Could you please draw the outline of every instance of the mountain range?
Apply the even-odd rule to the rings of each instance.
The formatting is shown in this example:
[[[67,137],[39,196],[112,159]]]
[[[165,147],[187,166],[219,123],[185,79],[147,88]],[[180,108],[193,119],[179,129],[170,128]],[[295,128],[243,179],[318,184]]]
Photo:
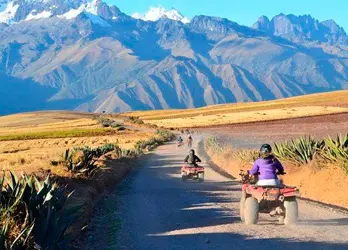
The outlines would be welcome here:
[[[190,20],[175,9],[153,8],[146,14],[135,13],[131,16],[127,15],[115,6],[110,6],[100,0],[87,1],[83,0],[16,0],[0,1],[0,101],[0,114],[47,109],[63,109],[93,112],[119,112],[141,109],[191,108],[214,104],[268,100],[311,93],[348,89],[348,37],[343,28],[331,20],[320,22],[309,15],[299,16],[279,14],[270,20],[264,16],[260,17],[252,27],[243,26],[224,18],[205,16],[196,16]]]

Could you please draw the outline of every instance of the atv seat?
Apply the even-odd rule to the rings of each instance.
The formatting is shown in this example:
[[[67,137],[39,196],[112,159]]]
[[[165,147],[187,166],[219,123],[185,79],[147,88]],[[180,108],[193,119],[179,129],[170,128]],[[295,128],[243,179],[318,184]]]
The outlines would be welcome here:
[[[262,188],[266,188],[264,189],[269,188],[280,188],[278,189],[286,187],[283,185],[279,186],[275,185],[260,185],[254,184],[256,185],[251,185],[252,187],[257,188],[261,187]]]

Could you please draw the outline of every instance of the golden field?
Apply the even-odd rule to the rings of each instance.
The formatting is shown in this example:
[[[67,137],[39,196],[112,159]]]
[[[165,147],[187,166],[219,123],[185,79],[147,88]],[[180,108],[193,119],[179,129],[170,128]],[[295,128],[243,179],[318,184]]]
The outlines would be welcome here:
[[[123,115],[138,117],[148,123],[154,124],[158,126],[167,128],[174,127],[178,128],[193,127],[204,127],[209,126],[264,121],[303,117],[331,114],[342,113],[348,112],[348,91],[333,92],[309,95],[271,101],[260,102],[217,105],[194,109],[178,110],[147,111],[129,112]]]
[[[32,173],[41,170],[49,170],[60,177],[66,173],[60,168],[52,166],[50,162],[60,160],[65,150],[69,148],[85,146],[96,147],[109,143],[117,144],[122,148],[132,148],[137,140],[146,140],[153,136],[153,132],[145,132],[129,129],[118,131],[111,128],[103,128],[95,118],[98,115],[92,114],[86,114],[70,112],[37,112],[6,116],[0,117],[0,162],[1,170],[12,170],[18,172]]]

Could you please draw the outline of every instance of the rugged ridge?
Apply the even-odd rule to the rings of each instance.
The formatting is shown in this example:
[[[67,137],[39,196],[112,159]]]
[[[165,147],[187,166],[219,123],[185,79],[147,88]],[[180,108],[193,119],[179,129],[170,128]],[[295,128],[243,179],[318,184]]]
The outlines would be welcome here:
[[[96,111],[119,112],[138,109],[184,108],[231,102],[256,101],[267,100],[310,93],[343,89],[348,89],[348,52],[345,42],[346,36],[344,30],[333,21],[319,22],[310,17],[284,16],[270,20],[262,16],[254,27],[243,26],[224,18],[204,16],[194,17],[189,23],[163,16],[156,21],[147,21],[133,18],[125,14],[115,6],[110,6],[99,0],[88,2],[77,0],[15,0],[8,3],[7,7],[19,2],[19,7],[10,16],[5,10],[0,15],[0,79],[2,98],[0,108],[0,114],[42,109],[73,109],[92,112]],[[306,25],[301,24],[306,19]]]
[[[314,41],[323,43],[327,43],[331,45],[348,45],[348,37],[343,28],[338,25],[334,20],[328,20],[320,22],[309,15],[304,15],[300,16],[280,14],[274,17],[270,21],[266,16],[261,16],[253,26],[255,28],[264,31],[269,34],[271,34],[285,38],[295,42],[303,42]]]

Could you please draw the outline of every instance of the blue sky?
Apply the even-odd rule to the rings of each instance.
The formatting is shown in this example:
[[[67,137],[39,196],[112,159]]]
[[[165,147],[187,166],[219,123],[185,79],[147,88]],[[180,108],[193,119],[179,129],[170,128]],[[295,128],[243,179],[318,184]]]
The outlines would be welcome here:
[[[125,13],[130,14],[137,12],[143,13],[147,11],[150,6],[156,6],[161,5],[166,8],[175,8],[182,12],[182,14],[190,18],[196,15],[202,14],[205,15],[225,17],[240,24],[251,26],[256,21],[259,16],[264,15],[271,17],[280,13],[300,15],[309,14],[317,19],[321,21],[329,19],[333,19],[348,32],[348,0],[106,0],[109,4],[113,4],[119,7]]]

